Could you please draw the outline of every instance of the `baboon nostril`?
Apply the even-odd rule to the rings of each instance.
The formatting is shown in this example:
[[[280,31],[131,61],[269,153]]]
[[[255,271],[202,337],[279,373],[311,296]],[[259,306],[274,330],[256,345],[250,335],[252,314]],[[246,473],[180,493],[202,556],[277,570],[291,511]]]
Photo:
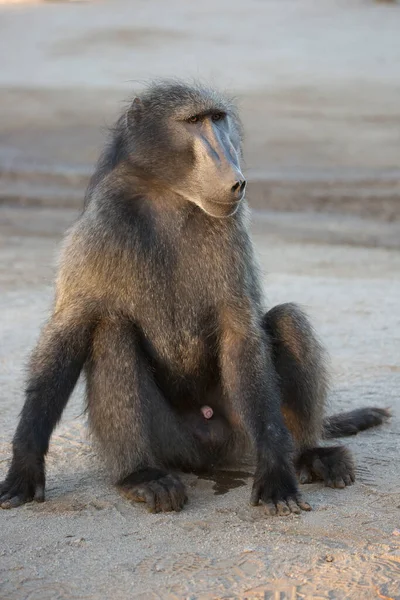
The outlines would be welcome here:
[[[237,182],[232,186],[231,191],[234,192],[235,192],[240,188],[241,182],[239,181]]]
[[[235,183],[236,184],[231,187],[231,192],[238,195],[243,193],[246,186],[246,181],[243,179],[241,179]]]
[[[239,180],[233,185],[231,189],[232,193],[243,193],[244,190],[246,185],[246,181],[244,180]]]

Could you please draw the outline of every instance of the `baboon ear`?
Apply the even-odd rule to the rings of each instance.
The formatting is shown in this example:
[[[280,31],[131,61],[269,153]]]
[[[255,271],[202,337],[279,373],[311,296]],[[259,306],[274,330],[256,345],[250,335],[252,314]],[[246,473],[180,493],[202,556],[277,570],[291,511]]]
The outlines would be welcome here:
[[[128,128],[139,122],[141,118],[143,108],[143,104],[141,98],[135,97],[132,102],[126,114],[126,121]]]

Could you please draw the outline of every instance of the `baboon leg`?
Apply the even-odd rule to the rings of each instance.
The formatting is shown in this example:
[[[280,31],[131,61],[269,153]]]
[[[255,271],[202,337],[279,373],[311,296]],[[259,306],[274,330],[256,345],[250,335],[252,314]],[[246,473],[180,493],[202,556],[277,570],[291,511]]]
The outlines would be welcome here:
[[[316,447],[324,431],[324,413],[328,388],[328,376],[325,361],[325,353],[306,315],[295,304],[283,304],[273,308],[264,316],[264,324],[272,342],[274,364],[280,379],[282,402],[282,410],[286,424],[293,436],[296,447],[296,465],[300,483],[306,483],[321,479],[329,486],[342,488],[354,482],[354,466],[350,452],[345,448],[339,446],[328,448]]]
[[[185,489],[179,478],[169,473],[167,468],[185,462],[196,467],[199,460],[199,453],[195,442],[188,429],[184,427],[173,410],[168,404],[153,379],[145,356],[139,345],[134,327],[128,323],[118,323],[112,320],[103,322],[95,329],[92,354],[87,366],[87,383],[89,423],[102,452],[116,478],[121,492],[133,500],[147,502],[149,509],[156,512],[181,509],[186,499]]]
[[[282,411],[287,425],[293,436],[297,450],[307,449],[315,445],[322,436],[324,411],[325,407],[328,387],[328,378],[324,351],[314,332],[309,320],[299,307],[294,304],[283,304],[275,307],[265,314],[264,321],[264,326],[271,340],[274,365],[279,376],[282,401]]]

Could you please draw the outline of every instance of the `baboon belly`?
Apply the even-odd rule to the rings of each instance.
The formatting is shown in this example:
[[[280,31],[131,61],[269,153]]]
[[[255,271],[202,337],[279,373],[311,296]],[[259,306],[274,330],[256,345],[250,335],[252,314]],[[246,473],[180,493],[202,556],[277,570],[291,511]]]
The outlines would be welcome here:
[[[170,326],[164,322],[164,326],[152,331],[150,330],[144,331],[143,346],[155,369],[159,368],[171,374],[189,378],[198,376],[213,370],[217,362],[216,341],[205,328],[198,327],[188,328],[177,323]]]

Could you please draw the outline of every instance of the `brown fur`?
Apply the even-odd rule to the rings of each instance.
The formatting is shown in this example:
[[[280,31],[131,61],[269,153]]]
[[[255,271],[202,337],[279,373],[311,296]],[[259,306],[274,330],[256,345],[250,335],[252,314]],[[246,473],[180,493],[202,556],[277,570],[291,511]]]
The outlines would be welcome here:
[[[249,228],[249,212],[244,196],[246,183],[240,170],[242,128],[234,105],[213,90],[172,82],[155,84],[138,97],[118,121],[90,182],[82,215],[66,237],[61,257],[54,310],[41,336],[30,363],[25,403],[13,442],[13,457],[7,477],[0,489],[0,507],[14,507],[33,499],[44,500],[45,458],[51,436],[81,372],[85,371],[89,425],[115,481],[127,497],[146,502],[151,511],[181,510],[186,500],[184,485],[170,469],[205,469],[228,463],[240,453],[244,440],[250,443],[256,463],[251,503],[263,502],[270,512],[285,514],[311,508],[300,498],[294,468],[339,486],[351,483],[353,465],[347,453],[336,449],[329,452],[316,446],[323,432],[327,382],[324,352],[303,312],[296,305],[280,305],[266,313]],[[379,413],[363,415],[351,419],[351,424],[368,426],[379,423]],[[213,408],[213,418],[205,423],[200,411],[204,404]],[[340,431],[347,416],[331,421],[331,430]]]

